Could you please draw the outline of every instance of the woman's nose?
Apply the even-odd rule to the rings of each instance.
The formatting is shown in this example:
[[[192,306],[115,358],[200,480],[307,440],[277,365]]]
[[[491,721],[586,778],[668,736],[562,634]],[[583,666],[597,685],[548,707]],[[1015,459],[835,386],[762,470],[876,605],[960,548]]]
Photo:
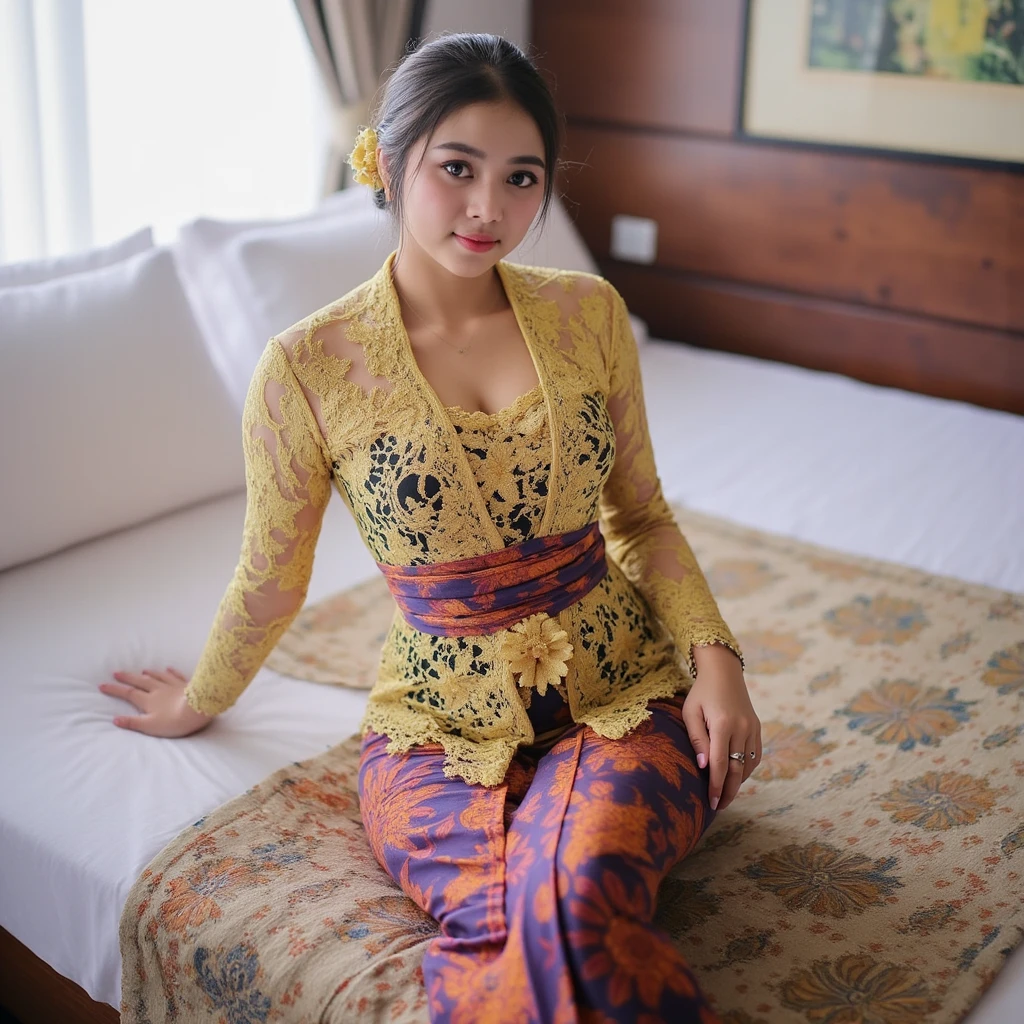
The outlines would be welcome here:
[[[502,207],[500,191],[500,186],[482,180],[474,186],[470,194],[467,209],[468,216],[486,223],[499,222],[502,218]]]

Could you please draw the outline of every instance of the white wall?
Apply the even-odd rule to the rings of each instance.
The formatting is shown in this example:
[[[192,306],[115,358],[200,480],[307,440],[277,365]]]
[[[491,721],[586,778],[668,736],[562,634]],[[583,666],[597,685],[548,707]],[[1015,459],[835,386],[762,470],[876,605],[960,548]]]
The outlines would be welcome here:
[[[445,31],[474,32],[487,32],[502,35],[526,49],[529,43],[529,0],[430,0],[424,22],[424,36],[429,37]]]

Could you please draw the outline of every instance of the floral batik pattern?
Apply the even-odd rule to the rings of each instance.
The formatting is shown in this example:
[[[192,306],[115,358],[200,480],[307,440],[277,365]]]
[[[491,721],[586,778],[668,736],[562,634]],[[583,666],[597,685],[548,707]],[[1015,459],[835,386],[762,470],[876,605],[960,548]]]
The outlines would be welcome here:
[[[647,1007],[686,999],[684,963],[722,1024],[957,1024],[966,1018],[1024,937],[1024,599],[1020,596],[816,548],[676,508],[676,513],[748,655],[747,683],[763,728],[763,763],[658,888],[653,931],[644,931],[657,852],[671,842],[689,848],[697,812],[675,821],[669,812],[694,779],[667,733],[642,725],[622,741],[586,744],[574,769],[558,750],[547,787],[538,786],[523,749],[512,753],[505,789],[434,822],[450,778],[427,770],[390,819],[373,819],[373,800],[358,804],[359,738],[284,770],[184,831],[153,861],[128,898],[122,922],[123,1024],[213,1024],[264,1019],[270,1024],[428,1024],[431,1002],[478,998],[479,963],[434,974],[439,995],[424,986],[425,951],[443,936],[437,924],[381,867],[369,842],[374,834],[425,895],[430,886],[424,835],[448,827],[481,836],[461,867],[436,865],[432,903],[457,902],[515,945],[517,910],[486,899],[489,865],[503,843],[509,890],[544,863],[557,872],[554,886],[535,884],[525,908],[530,936],[541,933],[553,900],[566,903],[567,927],[543,953],[567,962],[581,1024],[659,1020]],[[376,579],[381,603],[349,590],[379,610],[375,618],[347,616],[341,602],[294,637],[296,669],[324,636],[332,659],[360,664],[389,622],[387,584]],[[615,621],[635,613],[599,587],[605,610],[574,646],[568,672],[629,672],[617,653]],[[587,843],[553,842],[546,815],[572,820]],[[619,782],[645,776],[670,803],[621,791]],[[563,983],[554,967],[540,986],[559,1007]],[[491,827],[498,798],[522,827]],[[467,673],[459,699],[476,707],[479,681]],[[550,684],[543,698],[532,688],[534,717],[560,693]],[[600,844],[609,853],[607,873],[587,860]],[[605,1008],[586,1009],[588,985]],[[540,745],[564,740],[556,728]]]
[[[652,705],[652,716],[624,740],[606,740],[585,726],[573,726],[562,697],[553,691],[532,701],[531,716],[538,733],[553,733],[551,740],[519,751],[504,785],[490,788],[445,778],[441,746],[425,746],[403,754],[388,754],[386,737],[370,734],[363,743],[359,796],[370,844],[381,864],[418,906],[440,922],[440,935],[429,945],[422,963],[432,1022],[471,1024],[484,1020],[518,1024],[573,1024],[582,1020],[710,1023],[717,1020],[690,969],[666,933],[653,924],[659,886],[670,868],[692,849],[713,817],[707,799],[707,772],[699,772],[680,716],[681,698]]]

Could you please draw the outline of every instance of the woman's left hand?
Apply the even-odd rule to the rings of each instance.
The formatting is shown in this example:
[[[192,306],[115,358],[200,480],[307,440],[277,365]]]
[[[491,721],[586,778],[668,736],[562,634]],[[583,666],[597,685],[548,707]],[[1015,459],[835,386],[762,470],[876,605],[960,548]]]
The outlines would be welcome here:
[[[739,659],[729,648],[719,644],[694,646],[693,653],[697,669],[697,677],[683,703],[682,716],[700,768],[711,765],[709,797],[712,810],[723,810],[732,802],[741,786],[760,762],[762,751],[760,722],[752,706]],[[729,753],[744,753],[744,760],[730,759]]]

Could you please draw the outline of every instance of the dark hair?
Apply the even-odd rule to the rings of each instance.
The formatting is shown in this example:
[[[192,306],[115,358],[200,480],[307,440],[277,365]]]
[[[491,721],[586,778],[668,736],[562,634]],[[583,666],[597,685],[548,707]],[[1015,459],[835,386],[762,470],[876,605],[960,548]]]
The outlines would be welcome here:
[[[380,208],[390,207],[395,216],[401,219],[403,190],[409,152],[419,139],[430,136],[447,116],[472,103],[511,101],[534,119],[543,140],[545,168],[542,219],[546,214],[552,197],[561,136],[559,118],[549,89],[533,63],[519,47],[504,38],[489,34],[463,33],[445,35],[418,48],[404,58],[387,83],[374,119],[379,144],[387,157],[392,199],[386,204],[384,189],[375,190],[375,203]]]

